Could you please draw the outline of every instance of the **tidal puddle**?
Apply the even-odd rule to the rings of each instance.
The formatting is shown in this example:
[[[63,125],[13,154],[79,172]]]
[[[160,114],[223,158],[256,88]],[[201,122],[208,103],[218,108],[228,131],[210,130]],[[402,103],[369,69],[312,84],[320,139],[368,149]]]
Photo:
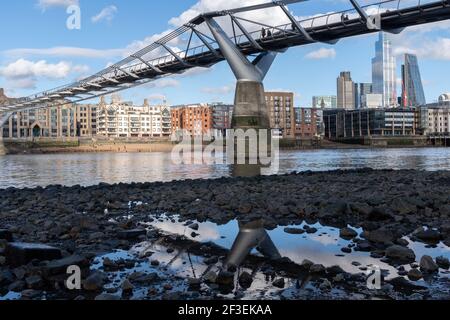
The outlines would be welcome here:
[[[94,269],[102,269],[105,257],[115,261],[134,260],[135,264],[118,272],[109,272],[110,283],[106,290],[122,296],[121,284],[126,278],[131,279],[152,275],[150,283],[137,283],[130,299],[207,299],[211,298],[244,299],[405,299],[410,297],[450,298],[449,271],[440,269],[440,273],[415,282],[417,296],[397,292],[386,286],[374,291],[367,288],[366,280],[372,267],[380,268],[385,281],[399,277],[399,269],[410,270],[412,265],[392,266],[378,258],[372,257],[370,252],[354,251],[358,237],[353,240],[346,240],[339,237],[339,229],[321,225],[320,223],[295,225],[266,230],[262,221],[256,221],[249,223],[241,223],[235,220],[222,225],[209,222],[181,221],[178,216],[149,216],[149,222],[141,223],[151,232],[159,232],[153,240],[136,244],[130,251],[120,251],[96,258]],[[293,265],[298,269],[305,259],[329,269],[337,265],[350,277],[350,281],[333,279],[332,284],[322,276],[313,278],[300,274],[293,277],[290,269]],[[418,260],[426,253],[434,258],[440,256],[449,257],[450,249],[441,243],[432,248],[405,237]],[[291,266],[273,266],[270,261],[286,261]],[[220,275],[227,270],[232,272],[226,272],[230,279],[222,279]],[[343,253],[342,248],[352,248],[351,253]],[[360,235],[364,230],[352,228]],[[356,278],[360,282],[351,282]]]
[[[309,224],[304,222],[300,225],[280,226],[272,230],[264,230],[272,241],[282,257],[287,257],[296,263],[300,264],[306,259],[328,267],[338,265],[347,272],[352,273],[360,272],[371,266],[377,266],[386,271],[386,279],[398,276],[397,269],[377,258],[371,257],[370,253],[352,250],[350,254],[343,253],[341,249],[346,247],[354,248],[356,243],[352,240],[345,240],[339,236],[340,229],[324,226],[319,223]],[[218,225],[210,222],[200,223],[196,221],[187,222],[179,222],[179,216],[161,216],[146,224],[166,233],[180,235],[197,242],[212,242],[226,249],[231,249],[240,231],[249,232],[248,228],[239,224],[236,219],[224,225]],[[424,255],[428,255],[434,258],[441,256],[450,257],[450,249],[441,242],[435,248],[428,248],[426,244],[412,241],[407,237],[403,238],[409,242],[408,247],[414,251],[419,260]],[[292,229],[318,229],[312,233],[292,234],[285,232],[285,228]],[[262,255],[255,247],[249,254]],[[353,228],[349,226],[359,234],[363,232],[363,228]],[[194,224],[198,225],[198,230],[193,230],[188,226]],[[404,265],[405,269],[410,269],[409,265]],[[450,275],[443,270],[442,275]],[[192,235],[193,231],[196,235]]]

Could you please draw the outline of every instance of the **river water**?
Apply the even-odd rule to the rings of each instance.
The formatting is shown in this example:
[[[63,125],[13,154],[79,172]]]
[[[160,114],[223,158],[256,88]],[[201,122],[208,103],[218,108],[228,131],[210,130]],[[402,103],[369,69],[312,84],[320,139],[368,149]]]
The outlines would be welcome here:
[[[223,164],[202,165],[184,164],[175,164],[172,160],[170,153],[77,153],[73,154],[27,155],[12,155],[0,157],[0,189],[11,187],[24,188],[57,184],[69,186],[76,185],[88,186],[104,182],[112,184],[119,183],[165,181],[188,179],[203,179],[233,176],[233,171],[230,166]],[[281,174],[296,171],[323,171],[341,169],[369,168],[378,169],[392,169],[441,170],[450,170],[450,148],[404,148],[400,149],[338,149],[298,151],[281,151],[279,169],[272,169],[271,174]]]

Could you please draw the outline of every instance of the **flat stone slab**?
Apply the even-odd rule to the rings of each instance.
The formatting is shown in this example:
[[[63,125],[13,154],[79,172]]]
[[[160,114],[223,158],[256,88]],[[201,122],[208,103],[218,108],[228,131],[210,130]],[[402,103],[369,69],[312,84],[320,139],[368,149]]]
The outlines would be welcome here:
[[[15,266],[20,266],[28,263],[36,259],[40,261],[53,260],[59,259],[62,257],[61,250],[57,248],[42,244],[28,243],[16,242],[12,242],[7,244],[5,251],[6,261],[8,265]]]
[[[85,257],[77,255],[73,255],[62,259],[50,261],[44,268],[44,272],[47,276],[63,274],[67,272],[68,267],[73,266],[77,266],[81,269],[89,267],[89,261]]]

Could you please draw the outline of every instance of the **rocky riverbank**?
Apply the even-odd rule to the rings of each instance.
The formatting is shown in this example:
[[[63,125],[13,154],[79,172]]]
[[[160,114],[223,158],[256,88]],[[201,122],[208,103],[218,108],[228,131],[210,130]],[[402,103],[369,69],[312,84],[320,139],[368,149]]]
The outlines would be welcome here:
[[[0,191],[0,297],[7,295],[33,299],[47,298],[80,299],[129,298],[138,290],[146,290],[139,298],[159,298],[207,299],[234,292],[236,298],[242,297],[242,291],[261,273],[277,296],[291,289],[289,298],[349,298],[450,299],[448,281],[450,234],[450,172],[392,171],[367,170],[291,174],[280,176],[245,178],[225,178],[214,180],[192,180],[163,183],[100,185],[86,188],[54,186],[32,189],[8,189]],[[223,265],[231,251],[213,244],[196,241],[201,234],[198,224],[208,222],[223,225],[238,219],[240,227],[259,221],[261,230],[270,230],[286,225],[286,234],[320,234],[314,224],[336,228],[341,238],[347,241],[341,251],[351,259],[352,252],[362,252],[394,267],[399,276],[383,279],[382,290],[368,291],[364,273],[350,273],[337,266],[324,266],[308,259],[298,263],[284,257],[247,257],[241,266]],[[200,276],[180,278],[176,273],[167,274],[175,255],[165,263],[153,257],[163,253],[169,255],[175,252],[187,252],[198,257],[204,267]],[[75,292],[65,289],[66,270],[69,265],[79,265],[83,270],[83,289]],[[172,215],[179,215],[179,221],[188,231],[188,236],[167,233],[151,223],[159,219],[173,221]],[[408,240],[424,244],[428,249],[439,245],[447,247],[442,256],[433,258],[426,254],[417,257]],[[222,290],[234,285],[234,276],[239,283],[239,290]],[[308,294],[299,294],[307,282],[312,287]],[[429,288],[415,281],[431,279]],[[152,250],[135,249],[146,243]],[[134,256],[125,255],[133,247]]]

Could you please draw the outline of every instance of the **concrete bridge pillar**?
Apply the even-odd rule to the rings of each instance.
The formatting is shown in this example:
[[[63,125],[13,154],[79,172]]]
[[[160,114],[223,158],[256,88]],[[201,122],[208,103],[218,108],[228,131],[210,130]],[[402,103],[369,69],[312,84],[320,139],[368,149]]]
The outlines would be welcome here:
[[[237,145],[245,143],[249,144],[257,145],[259,153],[261,131],[265,130],[268,138],[267,143],[267,147],[269,154],[271,151],[271,135],[269,114],[265,100],[265,95],[263,81],[268,71],[276,58],[277,52],[270,51],[262,53],[254,60],[250,62],[245,55],[242,54],[236,45],[213,18],[205,18],[205,21],[218,44],[222,54],[225,58],[234,74],[237,80],[235,95],[235,105],[232,120],[232,129],[242,129],[246,134],[256,130],[258,141],[250,141],[255,138],[236,139],[235,144]],[[238,176],[248,175],[250,166],[252,161],[248,161],[244,166],[233,166],[233,175]],[[250,151],[246,148],[245,158],[249,160]],[[255,170],[250,170],[254,172],[260,172],[260,166],[258,163]],[[235,153],[235,159],[242,155]],[[249,136],[255,136],[249,133]]]

